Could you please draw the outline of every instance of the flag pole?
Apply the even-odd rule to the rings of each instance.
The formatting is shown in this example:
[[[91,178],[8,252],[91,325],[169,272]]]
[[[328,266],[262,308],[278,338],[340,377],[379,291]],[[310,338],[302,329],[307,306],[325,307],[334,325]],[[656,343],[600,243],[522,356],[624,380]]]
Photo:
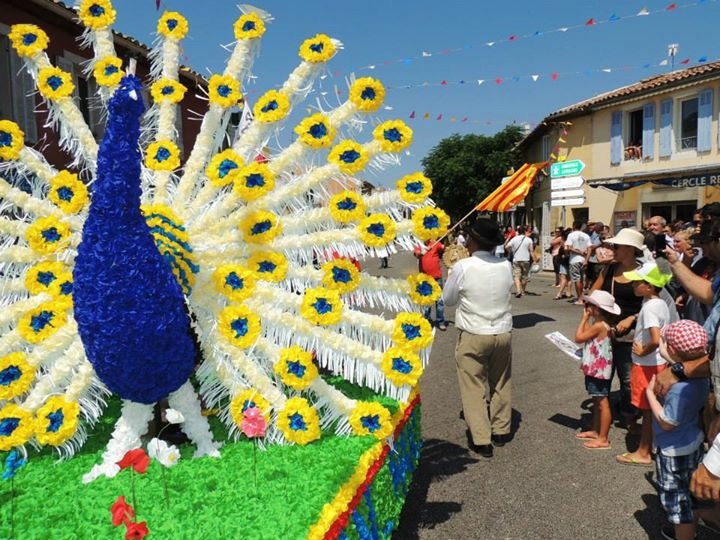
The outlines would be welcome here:
[[[436,240],[436,242],[431,245],[428,249],[432,249],[432,248],[439,243],[446,237],[472,214],[477,211],[477,207],[478,206],[474,207],[462,218],[452,227],[446,231],[446,232],[443,236]]]

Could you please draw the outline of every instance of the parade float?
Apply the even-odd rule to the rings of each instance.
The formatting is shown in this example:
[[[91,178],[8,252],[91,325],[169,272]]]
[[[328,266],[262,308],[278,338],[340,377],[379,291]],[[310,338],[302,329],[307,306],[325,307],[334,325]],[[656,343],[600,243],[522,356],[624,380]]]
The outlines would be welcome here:
[[[412,141],[412,131],[401,121],[374,118],[386,95],[382,83],[369,77],[349,81],[346,101],[316,109],[293,127],[295,141],[262,160],[254,159],[268,147],[342,44],[321,33],[299,45],[300,63],[283,84],[251,102],[252,120],[234,141],[224,137],[227,116],[238,104],[271,15],[243,5],[233,27],[235,40],[224,70],[207,79],[207,109],[194,145],[181,160],[174,118],[186,89],[178,80],[180,45],[189,24],[179,12],[164,12],[158,22],[149,81],[136,78],[132,64],[116,56],[111,28],[116,14],[110,0],[85,0],[77,4],[77,16],[85,28],[82,40],[95,53],[85,68],[98,84],[98,101],[108,116],[104,138],[98,145],[72,98],[73,79],[47,58],[47,33],[32,24],[13,25],[9,39],[35,83],[61,147],[74,159],[59,170],[25,142],[18,124],[0,119],[0,303],[0,446],[4,480],[0,485],[0,536],[20,538],[141,538],[149,533],[160,538],[338,538],[388,538],[397,524],[419,455],[421,441],[417,384],[429,356],[434,331],[419,311],[441,295],[436,281],[421,273],[398,279],[371,276],[355,263],[443,236],[450,220],[429,198],[432,184],[420,173],[406,175],[390,190],[363,195],[360,180],[366,167],[389,167]],[[190,442],[178,446],[169,444],[155,426],[158,416],[180,428]],[[370,140],[357,142],[363,127],[370,127]],[[143,104],[143,87],[149,87],[153,103]]]

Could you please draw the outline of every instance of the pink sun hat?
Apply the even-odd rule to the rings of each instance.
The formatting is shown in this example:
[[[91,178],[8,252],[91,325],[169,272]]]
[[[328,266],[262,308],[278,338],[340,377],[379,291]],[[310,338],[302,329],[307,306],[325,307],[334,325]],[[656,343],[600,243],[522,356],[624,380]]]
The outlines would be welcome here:
[[[601,290],[596,290],[588,295],[581,296],[580,300],[596,306],[604,311],[614,315],[619,315],[622,309],[616,304],[613,296],[608,292]]]

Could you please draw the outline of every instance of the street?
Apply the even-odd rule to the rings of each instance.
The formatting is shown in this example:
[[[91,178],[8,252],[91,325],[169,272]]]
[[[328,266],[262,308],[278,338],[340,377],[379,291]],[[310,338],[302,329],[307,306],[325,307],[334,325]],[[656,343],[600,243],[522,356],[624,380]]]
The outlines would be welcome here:
[[[588,451],[573,437],[589,414],[587,408],[589,403],[578,364],[555,348],[543,335],[557,330],[572,339],[580,314],[580,307],[554,299],[553,274],[542,273],[531,280],[528,290],[539,295],[513,299],[513,440],[504,447],[496,448],[494,458],[487,460],[467,450],[466,427],[460,416],[461,408],[454,357],[457,329],[451,324],[446,332],[437,331],[430,364],[421,380],[423,443],[422,459],[394,538],[450,539],[605,538],[631,539],[657,538],[665,519],[653,482],[655,469],[617,464],[614,456],[634,447],[636,439],[623,430],[613,427],[610,434],[612,451]],[[401,276],[418,269],[411,254],[392,256],[389,270],[369,270],[380,275]],[[698,538],[706,540],[715,537],[700,527]],[[446,308],[446,319],[453,321],[454,309]]]

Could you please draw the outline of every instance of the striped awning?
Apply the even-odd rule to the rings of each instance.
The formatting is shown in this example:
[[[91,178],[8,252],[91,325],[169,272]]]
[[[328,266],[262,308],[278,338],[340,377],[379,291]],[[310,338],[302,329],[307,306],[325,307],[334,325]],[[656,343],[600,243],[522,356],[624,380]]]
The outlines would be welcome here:
[[[495,212],[505,212],[517,205],[526,197],[530,189],[534,184],[538,171],[547,166],[550,162],[540,162],[542,163],[525,164],[509,177],[507,181],[502,184],[476,207],[476,211]]]

